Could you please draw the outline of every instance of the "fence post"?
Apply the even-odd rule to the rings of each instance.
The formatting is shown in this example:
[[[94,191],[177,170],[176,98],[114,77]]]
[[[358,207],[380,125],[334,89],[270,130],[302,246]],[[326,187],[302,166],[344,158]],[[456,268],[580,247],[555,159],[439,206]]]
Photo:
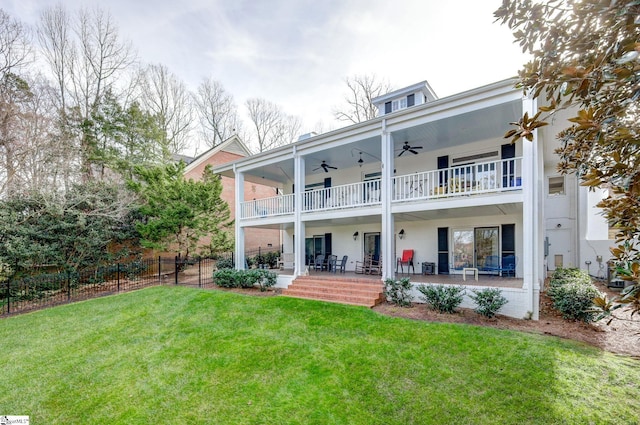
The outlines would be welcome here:
[[[175,256],[175,285],[178,285],[178,281],[179,263],[178,265],[179,260],[179,256]]]
[[[67,272],[67,300],[70,301],[71,297],[71,288],[70,283],[71,277],[71,273],[68,269]]]
[[[202,258],[201,256],[198,260],[198,286],[201,287],[202,287],[202,279],[201,270]]]
[[[120,290],[120,263],[117,263],[117,291],[119,294]]]
[[[7,301],[7,314],[11,313],[10,312],[10,283],[11,279],[9,277],[7,280],[7,287],[6,291]]]
[[[160,283],[162,279],[161,276],[161,256],[158,256],[158,280]]]

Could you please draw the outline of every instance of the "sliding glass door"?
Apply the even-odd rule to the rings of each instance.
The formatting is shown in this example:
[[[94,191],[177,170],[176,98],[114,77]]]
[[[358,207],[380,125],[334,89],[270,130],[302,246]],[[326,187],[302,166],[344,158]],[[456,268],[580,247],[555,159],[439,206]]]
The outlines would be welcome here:
[[[475,228],[475,267],[481,270],[485,268],[485,264],[487,257],[492,256],[495,258],[499,258],[499,228],[496,227]],[[493,264],[495,265],[496,261],[494,260]]]
[[[475,267],[481,270],[484,268],[487,257],[492,256],[499,256],[499,227],[479,227],[471,229],[454,229],[452,233],[452,267],[457,270],[470,267]]]

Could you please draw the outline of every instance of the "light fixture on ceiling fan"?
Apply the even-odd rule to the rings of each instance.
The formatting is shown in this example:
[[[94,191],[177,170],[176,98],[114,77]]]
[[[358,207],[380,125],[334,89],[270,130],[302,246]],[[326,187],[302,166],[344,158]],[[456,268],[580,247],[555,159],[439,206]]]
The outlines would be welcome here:
[[[359,154],[360,156],[358,161],[357,162],[360,168],[361,167],[362,167],[364,163],[364,162],[362,158],[362,152],[359,152]]]

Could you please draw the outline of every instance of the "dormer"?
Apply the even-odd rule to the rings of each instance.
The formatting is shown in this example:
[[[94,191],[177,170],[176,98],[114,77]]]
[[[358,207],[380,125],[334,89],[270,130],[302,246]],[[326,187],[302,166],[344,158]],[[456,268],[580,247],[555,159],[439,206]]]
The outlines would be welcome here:
[[[378,116],[380,116],[432,101],[437,99],[437,96],[429,85],[427,81],[422,82],[406,87],[372,99],[372,103],[378,108]]]

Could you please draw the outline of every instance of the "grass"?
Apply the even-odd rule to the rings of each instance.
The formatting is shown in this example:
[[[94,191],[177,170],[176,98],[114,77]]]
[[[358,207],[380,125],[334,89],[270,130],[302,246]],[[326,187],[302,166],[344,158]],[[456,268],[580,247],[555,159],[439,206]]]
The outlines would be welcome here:
[[[264,298],[178,287],[158,287],[62,306],[0,321],[2,378],[0,382],[0,415],[28,415],[34,424],[428,424],[635,424],[640,422],[638,407],[640,362],[615,356],[584,345],[549,337],[463,325],[432,324],[382,316],[367,309],[278,297]]]

